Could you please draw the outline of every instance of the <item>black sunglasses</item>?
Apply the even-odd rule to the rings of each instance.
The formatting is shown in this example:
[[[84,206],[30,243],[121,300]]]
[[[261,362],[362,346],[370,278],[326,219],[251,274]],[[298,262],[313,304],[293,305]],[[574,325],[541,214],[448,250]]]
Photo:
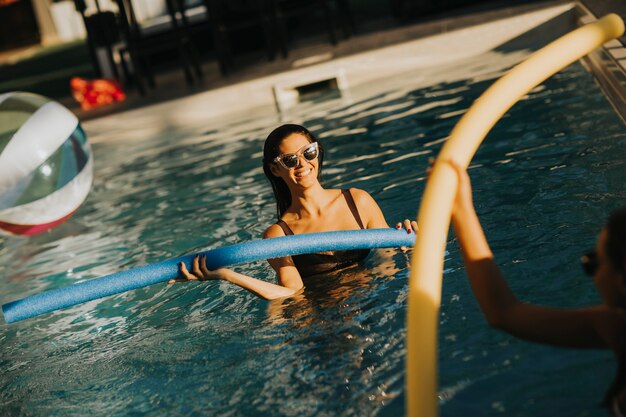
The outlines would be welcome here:
[[[597,252],[594,250],[583,255],[580,259],[581,265],[585,273],[589,276],[593,277],[597,271],[599,266]]]
[[[279,163],[283,165],[286,169],[294,168],[298,166],[300,154],[308,161],[311,161],[318,157],[318,142],[313,142],[306,145],[301,148],[295,153],[282,154],[273,159],[272,163]]]

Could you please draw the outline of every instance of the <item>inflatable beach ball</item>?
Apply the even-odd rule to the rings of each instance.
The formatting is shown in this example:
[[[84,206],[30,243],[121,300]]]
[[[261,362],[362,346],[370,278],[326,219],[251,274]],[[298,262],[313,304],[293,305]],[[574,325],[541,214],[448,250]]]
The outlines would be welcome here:
[[[76,116],[59,103],[38,95],[20,92],[0,94],[0,232],[21,235],[34,235],[48,230],[67,220],[78,208],[89,193],[93,177],[93,158],[88,142]]]

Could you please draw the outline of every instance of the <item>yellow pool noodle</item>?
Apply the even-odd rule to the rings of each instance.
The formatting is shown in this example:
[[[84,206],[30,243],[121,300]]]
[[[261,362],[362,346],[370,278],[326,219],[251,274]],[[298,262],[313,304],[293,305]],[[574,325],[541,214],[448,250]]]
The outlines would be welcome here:
[[[407,415],[411,417],[434,417],[438,415],[437,378],[437,335],[440,305],[444,254],[450,221],[451,209],[457,186],[457,175],[448,164],[441,162],[452,160],[464,167],[468,165],[483,139],[496,122],[523,96],[543,81],[606,42],[623,34],[625,24],[617,14],[609,14],[601,19],[574,30],[537,51],[498,80],[477,99],[455,127],[439,155],[428,180],[418,214],[419,235],[412,254],[407,317],[406,399]]]

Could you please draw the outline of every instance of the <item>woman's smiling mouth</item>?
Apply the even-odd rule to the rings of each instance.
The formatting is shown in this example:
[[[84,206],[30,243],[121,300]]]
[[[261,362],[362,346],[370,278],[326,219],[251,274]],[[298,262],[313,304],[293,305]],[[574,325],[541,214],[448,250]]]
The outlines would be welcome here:
[[[298,178],[302,178],[308,175],[312,172],[312,169],[310,168],[303,170],[299,172],[295,173],[295,177]]]

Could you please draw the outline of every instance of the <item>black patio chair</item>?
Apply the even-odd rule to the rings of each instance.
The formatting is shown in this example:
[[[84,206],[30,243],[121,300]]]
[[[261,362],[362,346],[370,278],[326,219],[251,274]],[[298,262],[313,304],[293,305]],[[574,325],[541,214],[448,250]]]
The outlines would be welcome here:
[[[260,31],[268,61],[275,59],[277,53],[279,36],[275,29],[275,23],[269,7],[269,0],[202,0],[207,10],[207,21],[209,25],[213,43],[222,75],[228,75],[237,67],[235,57],[238,51],[242,49],[241,45],[237,46],[237,39],[245,38],[245,33],[254,34],[255,29]],[[286,57],[286,51],[282,47],[283,53]],[[257,36],[254,41],[259,41]]]
[[[98,48],[104,48],[108,64],[116,81],[122,81],[114,57],[114,48],[121,40],[117,15],[111,11],[102,11],[99,2],[95,1],[97,12],[90,14],[86,14],[86,5],[84,0],[74,0],[76,10],[80,13],[84,23],[87,34],[87,44],[95,76],[101,78],[104,74],[102,63],[98,58],[97,53]],[[122,61],[124,74],[128,78],[128,69]]]
[[[291,20],[302,19],[302,15],[307,19],[312,18],[325,21],[323,22],[331,44],[336,46],[337,42],[337,37],[335,33],[336,21],[336,16],[339,19],[345,38],[349,38],[355,31],[355,26],[350,6],[348,0],[269,0],[271,3],[271,9],[275,20],[281,35],[281,45],[288,45],[288,27]]]
[[[163,28],[150,32],[138,22],[131,0],[116,0],[120,14],[121,26],[126,48],[123,52],[128,54],[133,67],[134,79],[141,94],[145,92],[145,81],[152,88],[156,87],[154,69],[155,64],[153,58],[159,55],[163,61],[162,52],[176,52],[179,64],[184,73],[185,78],[188,84],[192,84],[197,80],[201,79],[203,75],[196,51],[187,32],[187,26],[181,0],[166,0],[167,12],[169,20]]]

